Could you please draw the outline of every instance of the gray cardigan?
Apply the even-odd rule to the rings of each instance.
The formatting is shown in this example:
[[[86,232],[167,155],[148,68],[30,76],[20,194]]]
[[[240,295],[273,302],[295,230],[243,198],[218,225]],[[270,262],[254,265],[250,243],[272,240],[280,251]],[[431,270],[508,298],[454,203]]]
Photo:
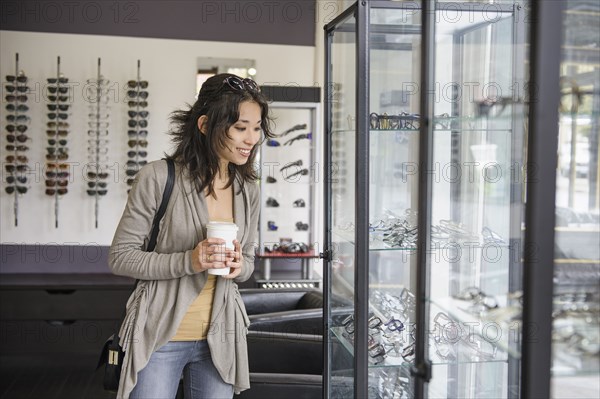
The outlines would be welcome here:
[[[161,222],[155,252],[147,252],[143,250],[148,243],[152,220],[160,204],[167,176],[167,166],[165,161],[154,161],[145,166],[138,172],[109,252],[109,266],[114,274],[132,277],[141,280],[127,302],[126,316],[120,330],[121,344],[125,352],[117,398],[128,398],[137,380],[137,373],[146,366],[152,353],[168,342],[175,333],[189,306],[202,290],[207,278],[206,272],[198,273],[193,270],[191,256],[196,244],[205,239],[208,216],[205,198],[197,192],[184,169],[176,166],[176,179],[168,206]],[[225,382],[233,385],[236,393],[249,388],[249,377],[246,338],[246,333],[249,321],[236,284],[232,280],[219,277],[216,285],[210,326],[207,338],[213,362]],[[259,212],[259,193],[257,184],[245,183],[242,193],[237,178],[234,185],[234,219],[239,228],[237,237],[243,252],[244,261],[241,274],[234,280],[239,282],[247,280],[253,272]]]

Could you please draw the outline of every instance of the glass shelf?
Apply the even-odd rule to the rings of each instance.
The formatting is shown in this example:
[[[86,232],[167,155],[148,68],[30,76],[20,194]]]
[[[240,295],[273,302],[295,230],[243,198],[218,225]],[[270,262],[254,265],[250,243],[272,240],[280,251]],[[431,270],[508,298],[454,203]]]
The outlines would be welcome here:
[[[460,324],[462,328],[495,345],[502,351],[515,358],[520,360],[521,354],[519,348],[522,325],[519,312],[512,311],[507,308],[507,300],[506,296],[495,296],[499,309],[495,312],[490,312],[488,316],[478,317],[474,314],[468,311],[469,306],[473,306],[470,301],[457,300],[451,297],[432,298],[428,300],[455,321]],[[504,309],[513,316],[513,320],[506,322],[499,318],[493,318],[489,315],[501,315]],[[430,314],[434,315],[434,311]]]

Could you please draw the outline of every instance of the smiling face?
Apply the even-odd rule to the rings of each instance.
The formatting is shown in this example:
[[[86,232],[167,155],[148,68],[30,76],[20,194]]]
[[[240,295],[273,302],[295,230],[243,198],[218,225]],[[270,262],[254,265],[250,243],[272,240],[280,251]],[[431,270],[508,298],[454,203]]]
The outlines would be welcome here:
[[[254,146],[258,143],[261,137],[261,108],[257,103],[245,101],[241,103],[239,107],[239,119],[229,129],[227,133],[230,138],[225,139],[225,148],[220,149],[218,153],[220,159],[226,166],[229,162],[238,165],[242,165],[246,163]]]

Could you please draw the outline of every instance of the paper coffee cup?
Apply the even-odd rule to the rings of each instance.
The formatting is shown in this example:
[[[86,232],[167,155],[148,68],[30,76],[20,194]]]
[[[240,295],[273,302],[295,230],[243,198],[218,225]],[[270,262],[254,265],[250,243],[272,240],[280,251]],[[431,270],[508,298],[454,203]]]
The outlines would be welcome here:
[[[225,248],[233,250],[235,248],[233,242],[237,237],[238,227],[235,223],[221,222],[209,222],[207,226],[207,238],[220,238],[225,240]],[[214,269],[208,269],[208,273],[214,275],[227,275],[231,272],[229,267],[224,268]]]

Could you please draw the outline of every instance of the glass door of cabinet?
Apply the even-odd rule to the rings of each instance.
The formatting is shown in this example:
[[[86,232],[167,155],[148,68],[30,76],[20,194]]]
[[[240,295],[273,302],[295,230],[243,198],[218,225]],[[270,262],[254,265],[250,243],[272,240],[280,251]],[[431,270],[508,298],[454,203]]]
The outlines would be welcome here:
[[[570,397],[595,398],[600,396],[600,305],[600,211],[599,178],[600,64],[599,60],[600,16],[600,5],[596,2],[566,0],[563,15],[563,36],[561,48],[561,67],[560,71],[561,99],[560,104],[555,213],[556,217],[552,333],[552,366],[551,393],[553,398],[566,398]]]
[[[356,18],[353,8],[336,18],[330,29],[326,30],[326,67],[325,112],[326,116],[325,135],[325,186],[326,248],[329,252],[324,262],[324,291],[326,289],[324,313],[325,327],[324,331],[326,368],[324,382],[324,397],[333,398],[354,398],[354,382],[356,366],[353,360],[353,344],[350,338],[354,327],[355,260],[356,231],[355,226],[355,185],[356,105]]]
[[[427,348],[432,369],[427,391],[429,397],[494,398],[511,398],[519,395],[521,265],[522,215],[524,208],[521,175],[523,163],[524,123],[523,107],[524,30],[517,6],[496,4],[493,18],[484,4],[436,2],[435,35],[435,93],[433,107],[431,181],[432,185],[430,230],[431,247],[428,253],[429,280]]]
[[[415,3],[397,2],[373,2],[370,7],[368,26],[369,99],[368,103],[369,123],[368,139],[369,143],[368,212],[369,219],[368,256],[368,285],[369,303],[367,321],[369,342],[368,363],[368,378],[369,398],[414,398],[411,368],[414,362],[415,342],[415,320],[416,254],[419,171],[419,136],[420,92],[421,12]]]

